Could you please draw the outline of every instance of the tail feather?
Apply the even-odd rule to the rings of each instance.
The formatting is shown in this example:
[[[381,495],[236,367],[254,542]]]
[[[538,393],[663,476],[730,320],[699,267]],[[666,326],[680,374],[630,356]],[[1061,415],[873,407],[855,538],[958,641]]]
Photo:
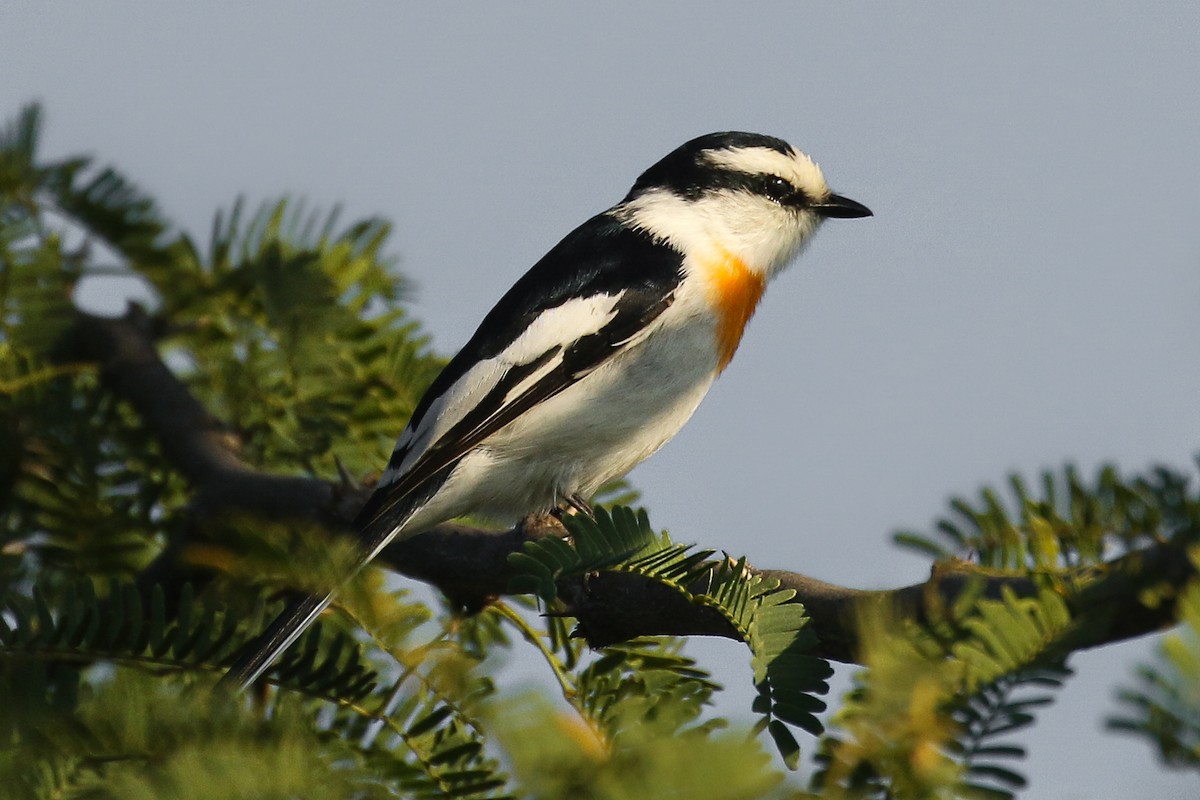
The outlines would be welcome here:
[[[322,595],[303,595],[294,600],[272,621],[268,627],[243,650],[218,685],[240,691],[257,681],[286,649],[291,646],[317,617],[332,602],[333,592]],[[368,522],[359,537],[360,557],[351,574],[363,568],[389,543],[397,536],[425,500],[427,496],[409,496],[391,501],[391,506]],[[376,496],[380,494],[378,490],[367,504],[371,509]]]
[[[264,632],[257,637],[243,651],[218,684],[242,691],[256,681],[265,673],[277,657],[293,644],[332,600],[332,594],[322,595],[305,595],[291,602],[272,622]]]

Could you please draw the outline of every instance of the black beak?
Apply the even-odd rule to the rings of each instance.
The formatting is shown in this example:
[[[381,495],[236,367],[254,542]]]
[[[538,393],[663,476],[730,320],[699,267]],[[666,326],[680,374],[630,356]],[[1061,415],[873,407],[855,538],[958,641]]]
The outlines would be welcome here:
[[[821,202],[812,204],[810,208],[818,214],[827,218],[857,218],[873,216],[873,212],[864,205],[853,200],[837,194],[831,194]]]

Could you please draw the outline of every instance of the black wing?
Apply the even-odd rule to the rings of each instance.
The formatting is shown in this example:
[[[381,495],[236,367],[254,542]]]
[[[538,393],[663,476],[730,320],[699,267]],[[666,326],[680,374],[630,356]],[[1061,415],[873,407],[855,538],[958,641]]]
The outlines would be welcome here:
[[[599,331],[556,345],[527,363],[513,365],[459,421],[437,438],[409,468],[375,491],[356,519],[367,552],[373,552],[388,529],[429,498],[463,456],[482,441],[537,404],[561,392],[608,360],[670,305],[682,274],[682,258],[675,249],[602,213],[576,229],[520,278],[485,318],[475,334],[435,380],[418,405],[407,428],[419,432],[431,408],[474,365],[502,354],[542,313],[573,299],[601,295],[620,296],[609,322]],[[516,397],[508,397],[513,388],[554,361],[554,366]],[[407,446],[397,446],[388,467],[398,469],[408,454]]]

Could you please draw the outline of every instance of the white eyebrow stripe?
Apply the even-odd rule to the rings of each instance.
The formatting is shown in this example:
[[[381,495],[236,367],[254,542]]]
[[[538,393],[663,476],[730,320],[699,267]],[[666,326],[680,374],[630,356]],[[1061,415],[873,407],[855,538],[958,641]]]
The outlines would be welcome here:
[[[812,197],[822,198],[829,193],[829,188],[818,165],[808,155],[797,151],[790,155],[765,147],[741,147],[709,151],[704,154],[704,159],[714,166],[751,174],[768,174],[783,177]]]
[[[388,469],[380,478],[380,485],[392,482],[411,468],[421,456],[466,415],[501,382],[512,367],[532,363],[557,347],[564,350],[583,337],[599,332],[615,317],[617,304],[624,292],[573,298],[555,307],[542,311],[524,331],[496,356],[476,363],[432,403],[416,429],[406,428],[397,441],[396,449],[408,449],[398,467]],[[560,363],[562,358],[559,353],[505,393],[505,406]]]

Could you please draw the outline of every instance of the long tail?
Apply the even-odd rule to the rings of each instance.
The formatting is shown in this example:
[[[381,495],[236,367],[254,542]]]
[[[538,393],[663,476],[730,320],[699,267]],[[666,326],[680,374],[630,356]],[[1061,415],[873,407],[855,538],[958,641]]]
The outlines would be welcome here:
[[[229,670],[220,680],[218,685],[241,691],[256,681],[271,665],[308,627],[332,601],[332,593],[324,596],[306,595],[292,601],[250,645],[239,656]]]
[[[217,686],[242,691],[266,672],[277,657],[293,644],[331,602],[334,591],[322,595],[304,595],[291,602],[270,624],[267,629],[247,646],[219,682]],[[424,497],[406,497],[385,507],[382,512],[376,511],[380,498],[386,498],[386,486],[383,491],[377,491],[367,503],[358,521],[362,529],[358,543],[361,549],[361,556],[352,573],[362,569],[389,543],[400,533],[424,501]]]

